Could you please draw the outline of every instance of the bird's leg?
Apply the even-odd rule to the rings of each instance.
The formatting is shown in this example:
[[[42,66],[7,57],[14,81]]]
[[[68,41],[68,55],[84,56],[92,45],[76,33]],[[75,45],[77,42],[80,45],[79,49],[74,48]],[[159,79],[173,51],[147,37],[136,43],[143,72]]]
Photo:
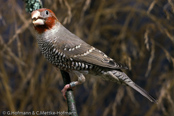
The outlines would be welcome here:
[[[73,71],[76,76],[78,77],[78,81],[74,81],[69,84],[66,84],[62,90],[61,92],[62,92],[64,98],[66,99],[66,91],[71,88],[75,88],[74,87],[85,82],[85,76],[81,73],[77,71]]]

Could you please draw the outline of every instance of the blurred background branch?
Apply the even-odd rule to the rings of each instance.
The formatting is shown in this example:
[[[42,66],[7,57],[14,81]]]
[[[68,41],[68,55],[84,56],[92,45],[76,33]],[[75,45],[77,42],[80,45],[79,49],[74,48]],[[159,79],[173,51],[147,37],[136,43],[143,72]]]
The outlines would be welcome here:
[[[121,116],[125,115],[134,116],[136,115],[141,116],[148,116],[152,115],[159,116],[174,115],[174,95],[173,91],[174,87],[174,11],[174,2],[171,0],[165,0],[161,1],[153,0],[100,0],[95,1],[89,0],[57,0],[53,1],[47,0],[43,0],[44,7],[49,8],[54,11],[60,22],[64,24],[66,28],[77,35],[84,40],[107,54],[118,62],[125,63],[129,66],[129,69],[126,73],[139,85],[146,90],[153,96],[158,99],[159,107],[149,102],[143,97],[131,89],[111,82],[104,81],[99,78],[91,77],[84,84],[77,87],[74,92],[74,97],[76,102],[79,115],[91,115],[102,116],[113,115]],[[61,92],[60,92],[64,85],[60,72],[44,59],[39,50],[34,35],[33,28],[31,22],[30,15],[25,12],[25,3],[21,0],[0,0],[1,4],[0,11],[0,81],[0,111],[3,111],[1,109],[20,111],[63,111],[68,110],[66,102],[63,99]]]

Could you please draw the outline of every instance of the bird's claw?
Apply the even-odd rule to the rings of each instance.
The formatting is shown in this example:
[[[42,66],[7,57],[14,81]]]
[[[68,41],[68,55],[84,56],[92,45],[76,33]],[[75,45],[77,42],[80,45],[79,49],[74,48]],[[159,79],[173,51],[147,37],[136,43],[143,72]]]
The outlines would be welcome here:
[[[65,100],[66,100],[66,91],[70,88],[71,88],[70,84],[66,84],[62,90],[61,91]]]

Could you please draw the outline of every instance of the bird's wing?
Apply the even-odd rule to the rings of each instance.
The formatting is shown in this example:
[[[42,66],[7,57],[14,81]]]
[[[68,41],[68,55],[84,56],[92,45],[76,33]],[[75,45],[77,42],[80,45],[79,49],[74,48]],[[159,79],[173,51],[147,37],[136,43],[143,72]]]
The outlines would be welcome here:
[[[56,42],[54,46],[61,52],[63,52],[67,58],[71,58],[75,61],[80,61],[89,63],[104,67],[115,69],[127,69],[127,67],[117,63],[112,59],[110,58],[105,54],[99,50],[91,46],[69,31],[63,26],[61,24],[61,27],[57,33],[58,37],[57,35],[59,41]],[[64,38],[59,38],[62,37]]]

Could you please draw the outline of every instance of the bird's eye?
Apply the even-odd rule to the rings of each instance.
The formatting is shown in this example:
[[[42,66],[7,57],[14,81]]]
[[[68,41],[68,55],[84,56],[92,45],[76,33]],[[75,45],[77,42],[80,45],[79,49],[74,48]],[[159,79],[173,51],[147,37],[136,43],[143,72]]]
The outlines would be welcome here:
[[[46,10],[45,14],[46,12],[46,16],[47,15],[50,13]]]

